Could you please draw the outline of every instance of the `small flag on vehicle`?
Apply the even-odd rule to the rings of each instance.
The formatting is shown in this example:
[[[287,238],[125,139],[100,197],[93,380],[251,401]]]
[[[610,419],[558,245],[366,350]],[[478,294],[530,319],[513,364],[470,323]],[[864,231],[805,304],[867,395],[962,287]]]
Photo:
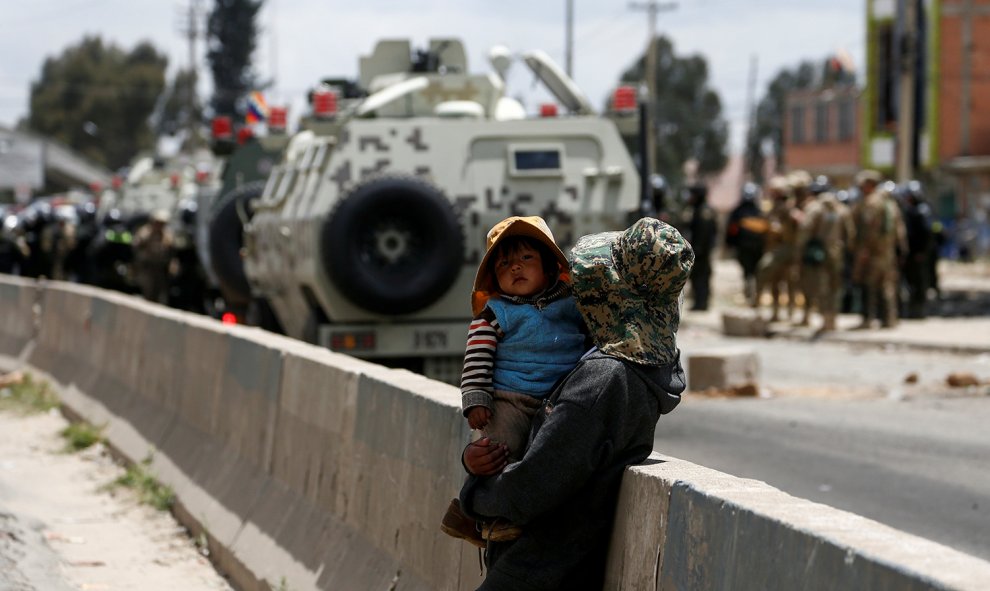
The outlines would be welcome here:
[[[260,91],[252,91],[248,98],[248,106],[246,120],[247,124],[254,124],[266,120],[268,116],[268,106],[263,95]]]

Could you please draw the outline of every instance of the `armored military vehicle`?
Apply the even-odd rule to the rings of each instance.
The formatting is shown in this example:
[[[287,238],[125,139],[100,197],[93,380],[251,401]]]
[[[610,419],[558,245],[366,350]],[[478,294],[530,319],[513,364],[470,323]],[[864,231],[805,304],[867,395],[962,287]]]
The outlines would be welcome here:
[[[284,108],[272,107],[265,135],[256,135],[243,127],[235,144],[230,118],[218,117],[213,122],[213,151],[217,156],[219,165],[209,190],[201,191],[197,199],[196,243],[201,262],[208,273],[210,282],[222,298],[222,312],[232,312],[243,319],[251,302],[251,291],[244,274],[241,253],[243,245],[243,225],[252,216],[251,205],[261,194],[265,181],[288,143],[289,137],[285,132],[286,112]]]
[[[541,116],[528,118],[519,102],[506,96],[504,74],[512,61],[508,50],[496,47],[489,56],[496,73],[469,74],[463,45],[457,39],[434,39],[427,50],[412,52],[409,40],[380,41],[370,55],[361,57],[358,83],[369,95],[348,103],[292,138],[281,161],[271,173],[244,234],[244,269],[254,295],[267,301],[287,334],[349,354],[415,370],[440,380],[455,381],[460,372],[470,312],[470,291],[490,226],[510,215],[539,215],[545,218],[565,250],[583,234],[624,228],[640,214],[640,177],[612,121],[597,115],[579,89],[542,51],[524,53],[522,60],[568,112],[557,117],[555,104],[541,107]]]

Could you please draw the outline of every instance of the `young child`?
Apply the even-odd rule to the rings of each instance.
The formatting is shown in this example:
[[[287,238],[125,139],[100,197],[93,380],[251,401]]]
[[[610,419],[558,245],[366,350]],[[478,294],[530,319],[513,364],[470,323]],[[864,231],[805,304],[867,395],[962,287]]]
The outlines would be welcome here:
[[[477,439],[485,436],[508,447],[510,460],[520,459],[525,449],[533,417],[556,382],[571,370],[586,350],[586,327],[572,297],[567,279],[567,259],[555,243],[550,229],[541,217],[509,217],[494,226],[487,235],[487,251],[479,266],[472,295],[473,320],[470,325],[461,382],[463,412]],[[479,539],[473,521],[461,514],[455,498],[444,518],[442,530],[482,546],[481,538],[495,540],[495,530],[488,528]],[[518,534],[518,529],[501,524],[497,529],[502,540]]]

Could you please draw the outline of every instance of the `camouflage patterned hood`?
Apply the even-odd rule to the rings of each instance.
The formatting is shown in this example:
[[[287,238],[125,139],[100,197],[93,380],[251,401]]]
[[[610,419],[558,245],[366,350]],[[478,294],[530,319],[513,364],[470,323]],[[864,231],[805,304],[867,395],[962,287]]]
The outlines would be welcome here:
[[[572,289],[580,311],[596,344],[602,352],[637,363],[655,366],[667,365],[678,360],[676,334],[679,324],[680,295],[694,263],[694,253],[691,246],[674,227],[653,218],[642,218],[624,232],[607,232],[581,237],[570,253]]]

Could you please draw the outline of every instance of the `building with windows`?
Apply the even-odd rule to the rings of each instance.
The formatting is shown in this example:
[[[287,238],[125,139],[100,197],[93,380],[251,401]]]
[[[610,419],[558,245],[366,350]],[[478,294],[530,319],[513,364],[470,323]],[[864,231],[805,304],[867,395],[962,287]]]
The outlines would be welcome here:
[[[832,87],[795,91],[787,95],[784,117],[783,136],[788,169],[803,169],[814,175],[827,175],[836,186],[848,185],[860,168],[860,156],[859,111],[861,90],[853,85],[837,85]]]
[[[970,227],[971,251],[990,252],[990,0],[866,0],[867,46],[863,88],[833,87],[796,91],[787,96],[783,125],[783,138],[787,169],[803,168],[814,174],[828,174],[837,185],[845,184],[859,168],[876,168],[893,180],[920,179],[925,182],[927,196],[946,226]]]
[[[893,177],[901,170],[909,170],[912,177],[927,179],[933,188],[929,195],[943,219],[974,221],[985,225],[990,207],[990,0],[867,0],[867,57],[866,90],[863,96],[863,165],[879,169]],[[912,107],[907,114],[901,112],[906,104]],[[910,159],[906,168],[904,157]]]

